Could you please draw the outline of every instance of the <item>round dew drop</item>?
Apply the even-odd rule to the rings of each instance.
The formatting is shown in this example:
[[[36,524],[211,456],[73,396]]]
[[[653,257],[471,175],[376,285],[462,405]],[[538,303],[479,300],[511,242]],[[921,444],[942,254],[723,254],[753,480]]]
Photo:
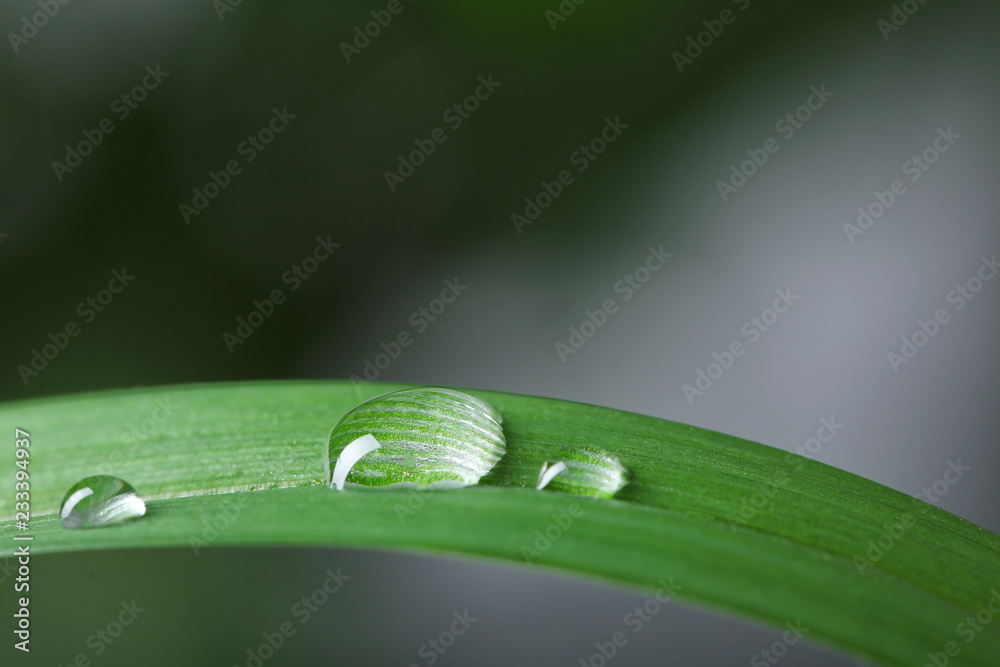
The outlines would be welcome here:
[[[328,485],[341,491],[348,485],[382,487],[402,484],[416,487],[455,488],[475,484],[492,469],[506,452],[506,443],[501,424],[503,418],[497,410],[482,400],[452,389],[430,387],[395,391],[375,397],[356,406],[343,417],[331,433],[325,460]]]
[[[565,450],[543,464],[535,489],[602,498],[611,498],[628,482],[628,470],[616,456],[604,450],[594,447],[579,447]]]
[[[132,486],[122,479],[108,475],[97,475],[82,479],[70,488],[62,502],[59,516],[63,527],[68,529],[100,527],[119,523],[144,516],[146,512],[146,504]]]

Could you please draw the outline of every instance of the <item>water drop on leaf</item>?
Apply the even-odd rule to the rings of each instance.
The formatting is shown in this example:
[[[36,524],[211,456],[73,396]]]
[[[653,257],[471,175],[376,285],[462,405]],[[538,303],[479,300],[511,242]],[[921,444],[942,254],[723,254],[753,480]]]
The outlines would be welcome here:
[[[365,401],[348,412],[332,430],[327,451],[326,466],[328,485],[339,490],[351,484],[373,487],[406,484],[422,487],[453,488],[474,484],[494,467],[507,450],[501,424],[502,418],[497,410],[484,401],[456,390],[430,387],[390,392]]]
[[[604,450],[594,447],[579,447],[565,450],[545,462],[540,471],[536,489],[603,498],[610,498],[628,482],[628,470],[616,456]]]
[[[71,487],[63,499],[60,510],[60,520],[63,526],[71,529],[100,527],[118,523],[144,516],[146,509],[145,503],[132,486],[127,482],[119,478],[107,475],[98,475],[85,478]]]

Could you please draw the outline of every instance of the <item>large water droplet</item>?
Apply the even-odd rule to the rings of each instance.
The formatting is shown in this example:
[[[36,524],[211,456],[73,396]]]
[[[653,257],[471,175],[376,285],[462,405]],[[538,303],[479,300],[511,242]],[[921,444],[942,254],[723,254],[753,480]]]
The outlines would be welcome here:
[[[495,466],[506,451],[500,413],[484,401],[459,391],[431,387],[394,391],[365,401],[346,414],[332,431],[327,452],[326,465],[328,483],[332,488],[343,489],[345,484],[381,487],[396,484],[407,484],[422,487],[452,488],[474,484]]]
[[[628,470],[616,456],[604,450],[594,447],[580,447],[565,450],[550,459],[543,465],[539,474],[536,489],[560,492],[602,498],[611,498],[628,482]]]
[[[114,524],[144,516],[146,509],[145,503],[132,486],[127,482],[117,477],[106,475],[98,475],[85,478],[71,487],[62,501],[60,512],[60,519],[63,526],[69,529],[99,527]]]

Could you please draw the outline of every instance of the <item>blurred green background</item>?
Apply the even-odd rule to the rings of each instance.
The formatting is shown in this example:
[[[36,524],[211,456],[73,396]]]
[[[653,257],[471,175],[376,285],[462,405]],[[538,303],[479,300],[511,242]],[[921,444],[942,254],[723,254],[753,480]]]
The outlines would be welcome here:
[[[9,326],[4,367],[28,364],[32,351],[77,314],[76,305],[106,285],[111,269],[125,266],[136,275],[135,283],[27,387],[16,372],[2,384],[7,399],[106,387],[268,377],[339,377],[355,374],[383,331],[387,338],[443,279],[502,257],[511,277],[539,255],[552,268],[544,281],[509,288],[567,298],[589,267],[576,265],[579,257],[639,234],[621,208],[642,206],[641,195],[672,150],[654,136],[678,121],[679,109],[740,61],[836,19],[844,11],[817,3],[787,3],[740,12],[737,5],[587,4],[551,30],[544,3],[410,3],[348,64],[339,46],[386,4],[300,2],[272,4],[245,2],[219,18],[211,2],[69,4],[8,60],[3,72],[4,283],[13,285],[6,304],[19,321]],[[338,253],[232,355],[220,336],[282,282],[280,276],[312,251],[318,234],[342,245]],[[536,223],[517,234],[509,217],[566,167],[570,153],[598,135],[606,117],[619,117],[630,127]],[[733,9],[739,19],[681,76],[670,56],[723,9]],[[408,181],[390,193],[383,174],[439,126],[450,136]],[[209,206],[186,224],[177,209],[233,158],[245,167]],[[57,181],[52,164],[108,117],[116,127],[77,168]],[[275,107],[297,115],[254,162],[246,163],[236,148],[268,123]],[[503,84],[455,131],[441,113],[475,92],[480,74]],[[170,74],[123,121],[111,110],[113,101],[142,82],[150,65]],[[698,221],[675,216],[659,220],[659,243],[673,239]],[[1,24],[13,27],[35,4],[7,3]],[[685,122],[685,134],[711,138],[714,117]],[[654,154],[641,155],[641,147],[657,144]],[[800,56],[819,62],[822,52]]]

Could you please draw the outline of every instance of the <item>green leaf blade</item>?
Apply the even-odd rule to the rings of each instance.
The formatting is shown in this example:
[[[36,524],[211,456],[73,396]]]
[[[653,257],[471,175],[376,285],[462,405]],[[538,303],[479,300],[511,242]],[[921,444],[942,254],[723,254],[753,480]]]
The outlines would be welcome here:
[[[367,490],[336,492],[324,486],[323,453],[332,427],[357,402],[403,385],[368,385],[357,389],[341,381],[168,387],[64,397],[0,405],[0,424],[31,432],[32,507],[35,554],[93,549],[189,546],[195,552],[210,545],[310,545],[402,549],[482,557],[528,566],[525,548],[538,552],[529,565],[652,590],[672,579],[685,599],[777,625],[798,621],[809,629],[807,637],[889,664],[920,664],[952,640],[962,651],[952,664],[994,665],[1000,652],[1000,622],[986,625],[968,642],[956,630],[966,617],[983,608],[1000,585],[1000,538],[970,522],[855,475],[765,446],[681,424],[598,407],[517,395],[471,391],[503,412],[508,455],[478,486],[449,491]],[[599,446],[619,456],[632,473],[631,482],[612,500],[598,500],[511,486],[535,479],[548,454],[575,445]],[[95,530],[63,531],[54,515],[64,491],[81,477],[106,471],[130,481],[149,502],[148,517],[130,524]],[[883,556],[860,573],[854,558],[865,558],[869,545],[906,514],[914,518]],[[12,552],[13,506],[0,507],[0,556]],[[544,550],[536,549],[546,531],[558,537]],[[749,514],[745,505],[754,496],[768,500]],[[5,479],[3,497],[14,497]]]

